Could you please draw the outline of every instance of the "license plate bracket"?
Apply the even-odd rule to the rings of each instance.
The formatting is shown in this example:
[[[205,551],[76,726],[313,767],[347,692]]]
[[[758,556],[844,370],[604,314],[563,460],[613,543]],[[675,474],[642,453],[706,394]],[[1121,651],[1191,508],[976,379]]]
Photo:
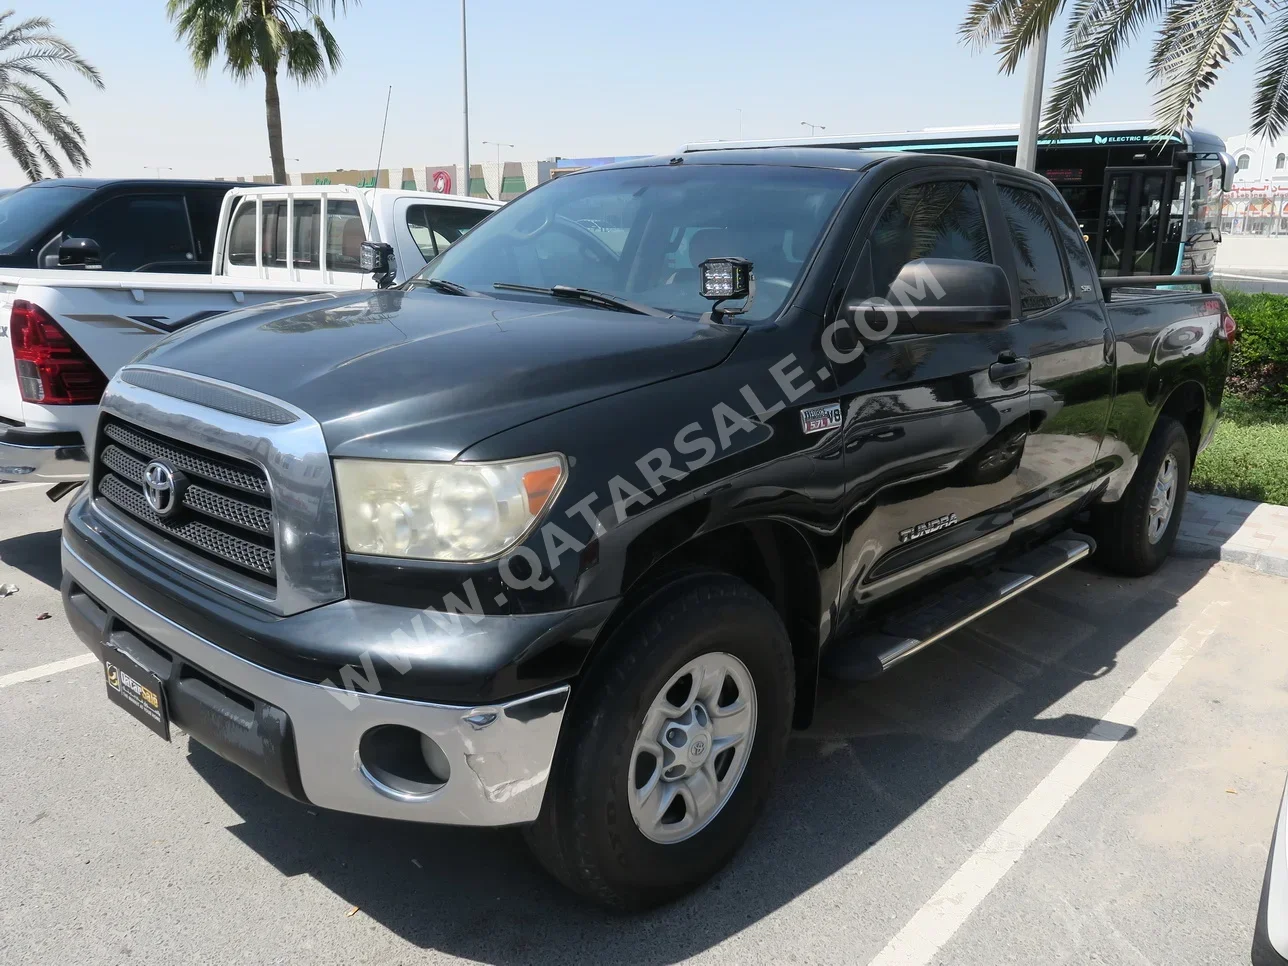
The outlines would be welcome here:
[[[106,687],[109,699],[129,712],[166,741],[170,740],[169,720],[164,691],[159,677],[145,668],[123,651],[106,643],[103,652]]]

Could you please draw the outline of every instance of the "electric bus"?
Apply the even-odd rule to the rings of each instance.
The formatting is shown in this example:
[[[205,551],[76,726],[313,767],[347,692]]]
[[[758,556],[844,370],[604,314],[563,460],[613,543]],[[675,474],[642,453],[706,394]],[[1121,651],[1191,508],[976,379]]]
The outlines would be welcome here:
[[[1077,217],[1101,275],[1211,274],[1215,266],[1223,193],[1231,188],[1236,167],[1219,136],[1192,128],[1161,136],[1146,121],[1123,124],[1074,124],[1064,136],[1038,140],[1036,169],[1057,186]],[[811,146],[942,153],[1015,164],[1019,130],[1015,125],[978,128],[934,128],[919,132],[691,144],[685,150],[767,146]]]

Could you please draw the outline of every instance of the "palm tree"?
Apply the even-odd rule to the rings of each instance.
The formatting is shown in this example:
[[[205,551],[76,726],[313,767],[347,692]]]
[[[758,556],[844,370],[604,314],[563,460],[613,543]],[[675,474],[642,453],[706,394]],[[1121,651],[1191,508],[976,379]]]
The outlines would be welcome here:
[[[341,49],[320,14],[329,4],[331,16],[345,11],[351,1],[356,7],[359,0],[302,0],[167,0],[167,15],[175,24],[177,38],[186,40],[198,76],[205,76],[216,53],[225,52],[227,72],[240,82],[248,81],[258,69],[264,75],[266,113],[269,145],[274,181],[283,184],[287,179],[283,146],[278,76],[281,70],[301,84],[320,83],[329,73],[338,70],[342,61]]]
[[[59,151],[75,171],[82,171],[89,163],[83,131],[36,82],[42,83],[65,103],[69,100],[64,90],[51,76],[49,68],[69,67],[100,89],[104,86],[98,70],[82,58],[72,45],[52,32],[52,22],[46,17],[33,17],[7,26],[15,11],[0,12],[0,136],[12,157],[29,180],[36,181],[49,174],[59,178],[65,173],[59,157]]]
[[[1288,3],[1283,0],[1071,0],[972,0],[958,34],[976,48],[996,44],[1003,72],[1013,73],[1026,52],[1068,5],[1071,17],[1063,38],[1067,55],[1048,99],[1043,124],[1045,134],[1059,134],[1080,117],[1090,99],[1102,85],[1120,51],[1146,30],[1155,30],[1148,79],[1155,85],[1154,114],[1159,131],[1172,131],[1192,125],[1194,109],[1226,64],[1261,44],[1260,59],[1252,104],[1252,133],[1274,140],[1288,128]]]

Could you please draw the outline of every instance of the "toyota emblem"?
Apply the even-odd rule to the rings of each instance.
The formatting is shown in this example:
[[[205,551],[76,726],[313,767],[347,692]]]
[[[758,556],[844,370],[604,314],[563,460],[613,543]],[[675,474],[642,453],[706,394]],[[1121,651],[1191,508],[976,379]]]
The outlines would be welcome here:
[[[172,514],[182,500],[183,490],[186,486],[186,480],[183,475],[161,460],[154,460],[147,465],[144,471],[143,492],[148,505],[161,517],[166,517]]]

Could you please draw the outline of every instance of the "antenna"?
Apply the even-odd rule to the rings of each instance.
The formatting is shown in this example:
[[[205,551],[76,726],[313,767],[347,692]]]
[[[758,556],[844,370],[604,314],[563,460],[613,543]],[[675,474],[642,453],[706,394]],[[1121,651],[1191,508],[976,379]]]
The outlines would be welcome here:
[[[386,108],[384,113],[376,168],[373,172],[373,187],[379,188],[378,182],[379,178],[380,166],[383,154],[383,145],[385,137],[390,102],[392,90],[392,86],[390,85],[387,93]]]

